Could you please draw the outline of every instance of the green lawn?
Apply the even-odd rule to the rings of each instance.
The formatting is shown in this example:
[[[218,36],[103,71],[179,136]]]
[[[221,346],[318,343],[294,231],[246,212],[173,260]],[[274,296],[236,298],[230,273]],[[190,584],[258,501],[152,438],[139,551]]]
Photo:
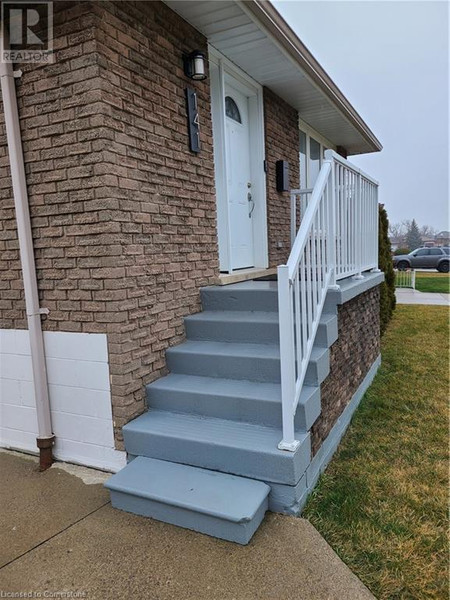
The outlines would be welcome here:
[[[308,502],[303,515],[310,520],[345,562],[370,589],[379,600],[412,599],[448,599],[447,535],[448,447],[447,427],[448,419],[449,377],[448,367],[449,313],[447,307],[402,305],[397,307],[394,317],[383,339],[382,350],[383,363],[372,385],[366,394],[338,451]]]
[[[431,292],[450,293],[450,275],[446,273],[426,272],[416,272],[416,290],[423,292]]]

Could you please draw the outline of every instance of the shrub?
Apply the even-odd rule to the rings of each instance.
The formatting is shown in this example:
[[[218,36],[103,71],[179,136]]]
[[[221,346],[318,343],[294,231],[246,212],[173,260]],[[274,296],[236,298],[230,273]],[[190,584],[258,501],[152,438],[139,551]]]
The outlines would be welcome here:
[[[381,335],[383,335],[392,316],[396,304],[395,291],[395,276],[393,267],[391,246],[388,234],[389,224],[387,214],[383,205],[379,205],[379,255],[378,260],[379,268],[385,273],[385,280],[380,287],[380,329]]]
[[[398,249],[394,251],[394,255],[398,255],[409,254],[410,250],[410,249],[406,247],[401,247],[403,248],[398,248]]]

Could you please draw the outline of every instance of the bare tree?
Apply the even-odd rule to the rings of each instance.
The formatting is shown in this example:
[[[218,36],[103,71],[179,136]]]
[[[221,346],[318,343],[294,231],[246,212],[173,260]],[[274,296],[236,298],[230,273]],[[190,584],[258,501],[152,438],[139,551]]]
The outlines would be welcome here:
[[[433,238],[437,235],[438,231],[438,230],[433,227],[428,225],[425,225],[420,227],[420,233],[423,239],[424,237],[428,238]]]
[[[403,223],[390,223],[389,226],[389,234],[391,237],[398,238],[403,237],[406,233],[407,229],[404,225]]]

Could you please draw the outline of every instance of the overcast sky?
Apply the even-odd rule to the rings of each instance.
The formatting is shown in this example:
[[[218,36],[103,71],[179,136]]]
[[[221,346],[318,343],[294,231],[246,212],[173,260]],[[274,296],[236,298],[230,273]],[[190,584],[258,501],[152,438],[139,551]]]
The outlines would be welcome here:
[[[383,145],[383,152],[351,157],[351,161],[380,181],[380,201],[385,203],[391,223],[414,218],[421,225],[428,224],[440,230],[449,230],[449,81],[449,47],[448,43],[449,7],[448,1],[332,0],[273,0],[275,6],[368,124]]]

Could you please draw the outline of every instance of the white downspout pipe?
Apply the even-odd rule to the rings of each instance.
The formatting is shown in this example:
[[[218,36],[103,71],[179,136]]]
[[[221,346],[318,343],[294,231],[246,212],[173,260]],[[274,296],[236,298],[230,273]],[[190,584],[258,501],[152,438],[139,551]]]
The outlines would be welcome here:
[[[55,438],[52,429],[45,354],[41,321],[41,315],[49,312],[45,309],[40,309],[29,208],[25,171],[13,68],[11,63],[0,62],[0,75],[10,166],[22,270],[31,352],[38,430],[37,444],[40,455],[40,469],[44,470],[52,465],[52,449]]]

